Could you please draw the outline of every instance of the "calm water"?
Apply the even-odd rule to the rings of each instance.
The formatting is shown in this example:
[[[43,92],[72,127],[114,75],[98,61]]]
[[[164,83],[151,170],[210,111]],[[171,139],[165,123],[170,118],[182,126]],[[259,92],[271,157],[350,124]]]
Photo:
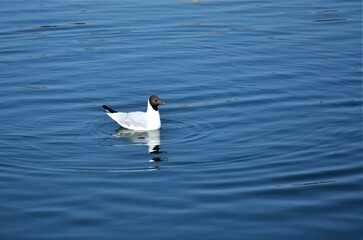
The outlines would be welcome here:
[[[281,1],[174,0],[140,1],[5,1],[0,2],[0,106],[0,239],[7,239],[227,239],[361,239],[363,233],[362,152],[362,2],[357,0]],[[169,104],[160,108],[162,120],[162,131],[136,133],[120,129],[103,111],[101,105],[106,104],[120,111],[145,110],[147,98],[152,94],[158,95]],[[160,140],[160,154],[149,154],[149,145]]]

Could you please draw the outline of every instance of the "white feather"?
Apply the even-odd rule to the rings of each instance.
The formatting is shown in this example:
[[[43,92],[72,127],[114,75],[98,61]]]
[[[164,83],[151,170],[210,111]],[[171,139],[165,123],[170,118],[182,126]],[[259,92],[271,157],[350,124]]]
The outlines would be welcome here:
[[[153,130],[160,129],[161,126],[160,115],[158,111],[154,110],[148,101],[147,107],[147,111],[145,112],[128,112],[130,113],[119,112],[113,113],[107,112],[108,116],[110,117],[120,125],[125,128],[133,130]]]

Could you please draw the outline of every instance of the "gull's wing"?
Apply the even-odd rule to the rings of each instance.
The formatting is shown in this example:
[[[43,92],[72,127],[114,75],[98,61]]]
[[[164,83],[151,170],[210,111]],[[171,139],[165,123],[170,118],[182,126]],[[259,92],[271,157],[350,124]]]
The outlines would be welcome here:
[[[136,112],[124,113],[120,112],[112,113],[107,112],[108,115],[115,121],[123,127],[126,128],[134,130],[143,130],[147,129],[147,120],[145,112]]]

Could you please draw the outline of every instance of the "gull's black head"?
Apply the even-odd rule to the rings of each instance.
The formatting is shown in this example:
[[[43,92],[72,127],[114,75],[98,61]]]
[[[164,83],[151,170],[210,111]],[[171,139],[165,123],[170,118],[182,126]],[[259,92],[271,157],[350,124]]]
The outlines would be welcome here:
[[[152,95],[151,97],[150,95],[149,102],[150,104],[155,111],[158,111],[158,106],[161,105],[165,105],[165,102],[162,102],[158,96]]]

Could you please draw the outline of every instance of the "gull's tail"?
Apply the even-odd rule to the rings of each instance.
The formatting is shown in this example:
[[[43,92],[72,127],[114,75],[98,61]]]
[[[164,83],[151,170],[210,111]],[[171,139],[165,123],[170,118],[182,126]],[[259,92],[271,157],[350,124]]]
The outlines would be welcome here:
[[[109,107],[105,105],[101,106],[106,110],[107,113],[116,113],[118,112]]]

